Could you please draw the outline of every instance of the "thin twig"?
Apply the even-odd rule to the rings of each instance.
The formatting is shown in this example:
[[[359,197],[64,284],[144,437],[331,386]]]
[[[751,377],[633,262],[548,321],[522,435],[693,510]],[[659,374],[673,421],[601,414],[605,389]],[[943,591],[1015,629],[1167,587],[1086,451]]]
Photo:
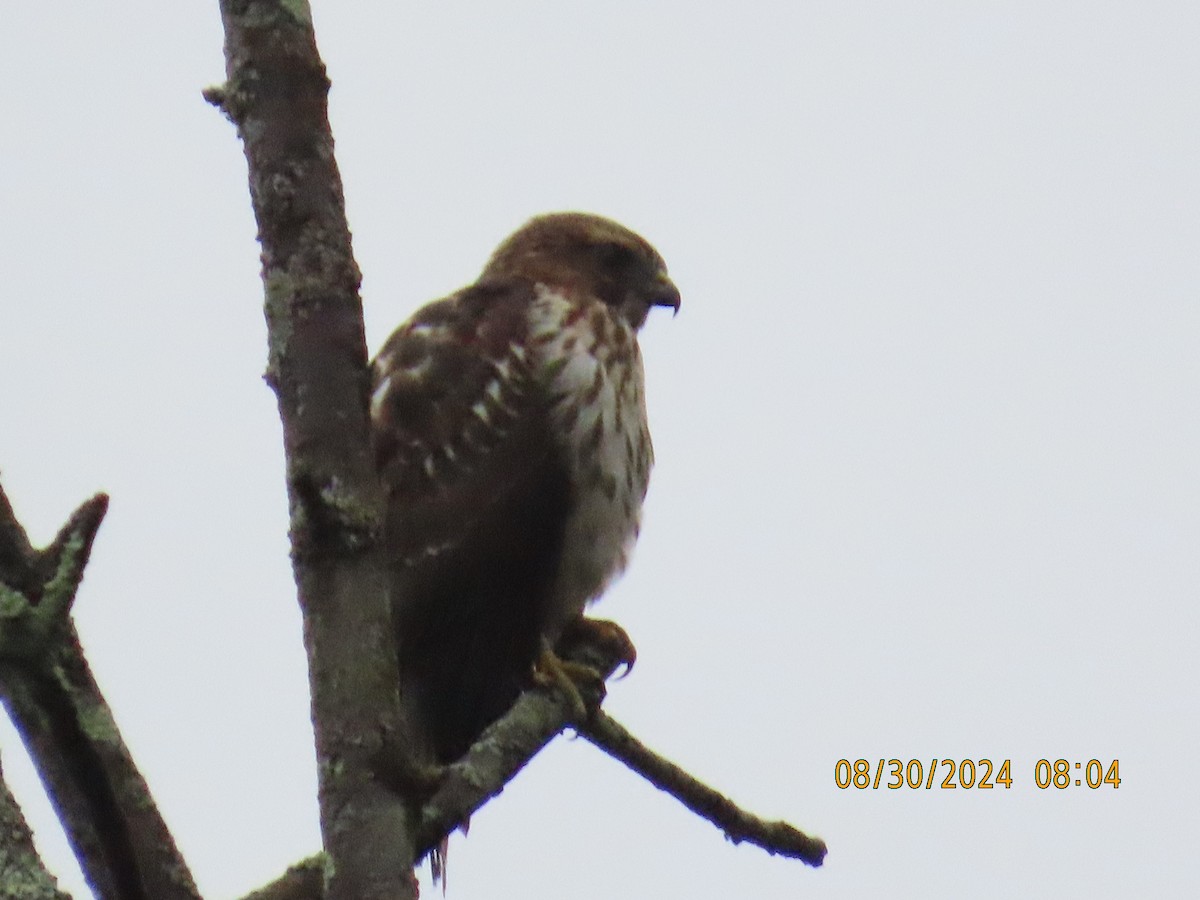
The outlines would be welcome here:
[[[821,839],[807,835],[782,820],[768,821],[742,809],[722,794],[699,781],[683,769],[649,749],[616,721],[600,710],[591,719],[578,728],[581,735],[665,792],[676,798],[686,807],[724,831],[727,839],[736,844],[744,841],[755,844],[771,854],[798,859],[812,866],[820,866],[826,853],[826,845]]]

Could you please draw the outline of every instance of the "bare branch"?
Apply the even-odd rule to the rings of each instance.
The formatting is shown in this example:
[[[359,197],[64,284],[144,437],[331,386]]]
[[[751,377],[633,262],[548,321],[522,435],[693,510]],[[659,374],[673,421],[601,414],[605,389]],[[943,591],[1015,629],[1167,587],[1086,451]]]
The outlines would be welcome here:
[[[570,705],[564,696],[545,690],[531,690],[522,694],[509,712],[486,730],[466,756],[445,769],[444,777],[436,791],[425,804],[415,840],[418,860],[436,848],[444,837],[467,821],[476,810],[501,792],[507,784],[541,749],[570,723]]]
[[[16,518],[8,498],[1,484],[0,486],[0,578],[11,579],[18,574],[32,571],[35,557],[35,552],[29,542],[25,531]],[[10,586],[21,591],[28,589],[29,585],[19,584],[10,581]]]
[[[419,858],[433,850],[448,833],[466,821],[473,812],[502,791],[504,787],[534,755],[565,727],[572,727],[584,737],[724,831],[729,841],[754,843],[771,853],[795,858],[819,867],[827,850],[822,840],[808,836],[783,821],[769,822],[743,810],[716,791],[703,784],[675,764],[651,751],[598,707],[603,698],[603,683],[579,685],[593,711],[586,722],[572,722],[570,702],[558,692],[536,689],[523,693],[510,712],[488,729],[463,759],[448,767],[438,789],[425,804],[416,841]],[[570,647],[566,657],[592,667],[607,679],[621,663],[615,647],[581,642]]]
[[[321,823],[331,898],[415,897],[409,822],[403,798],[378,775],[382,762],[406,755],[386,572],[378,547],[383,505],[369,439],[367,358],[358,283],[326,109],[329,82],[316,48],[308,4],[302,0],[222,0],[227,82],[205,93],[237,126],[248,162],[250,190],[261,242],[269,348],[266,378],[276,392],[284,428],[294,570],[304,619],[319,767]]]
[[[473,813],[489,800],[500,793],[507,784],[544,746],[566,727],[573,725],[573,704],[564,694],[552,689],[534,688],[524,692],[507,714],[487,728],[464,757],[446,768],[437,789],[424,804],[415,840],[418,861],[437,847],[443,838],[466,822]],[[564,658],[587,665],[597,673],[598,679],[577,685],[589,709],[597,709],[605,696],[604,681],[623,663],[619,649],[611,644],[580,643],[558,648]]]
[[[0,660],[0,697],[27,747],[91,887],[100,897],[124,900],[190,900],[198,895],[189,873],[125,745],[86,662],[69,615],[96,534],[107,508],[108,499],[102,493],[81,505],[48,548],[34,553],[0,490]]]
[[[730,842],[751,842],[773,854],[795,858],[814,866],[821,866],[826,850],[824,841],[804,834],[784,821],[769,822],[745,811],[674,764],[648,749],[599,709],[605,693],[603,682],[623,663],[620,648],[612,644],[577,641],[557,647],[563,658],[584,664],[603,677],[577,684],[591,715],[586,724],[573,721],[571,700],[554,689],[533,688],[523,693],[507,714],[488,728],[463,758],[439,772],[436,787],[423,805],[414,840],[418,860],[436,849],[448,834],[465,823],[474,812],[499,793],[532,758],[563,729],[569,727],[723,830]],[[306,900],[323,896],[312,878],[294,877],[293,872],[316,864],[316,858],[304,862],[267,888],[278,893],[254,893],[244,900]]]
[[[593,718],[579,727],[579,734],[645,778],[661,790],[673,796],[689,809],[719,827],[732,843],[750,842],[773,854],[798,859],[812,866],[820,866],[826,853],[826,846],[823,840],[805,834],[782,820],[768,821],[743,810],[723,795],[699,781],[680,767],[650,750],[616,721],[599,710]]]
[[[9,790],[0,771],[0,882],[8,896],[25,898],[29,900],[70,900],[70,896],[57,889],[56,879],[44,868],[33,844],[32,834],[15,799]]]
[[[242,900],[321,900],[325,897],[324,888],[324,868],[325,860],[320,853],[304,860],[289,868],[281,877],[267,885],[245,896]]]

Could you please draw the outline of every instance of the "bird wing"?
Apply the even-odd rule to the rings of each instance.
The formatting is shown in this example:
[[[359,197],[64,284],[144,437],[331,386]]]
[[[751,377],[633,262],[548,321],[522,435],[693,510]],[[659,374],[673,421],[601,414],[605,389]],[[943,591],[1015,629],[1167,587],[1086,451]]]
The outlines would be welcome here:
[[[401,662],[437,755],[447,760],[461,754],[487,724],[506,710],[523,686],[540,640],[548,596],[561,556],[564,524],[570,504],[570,485],[560,446],[554,441],[547,396],[528,351],[528,308],[534,297],[532,287],[517,283],[477,285],[425,307],[391,336],[372,365],[372,417],[377,464],[387,495],[386,541],[391,562]]]

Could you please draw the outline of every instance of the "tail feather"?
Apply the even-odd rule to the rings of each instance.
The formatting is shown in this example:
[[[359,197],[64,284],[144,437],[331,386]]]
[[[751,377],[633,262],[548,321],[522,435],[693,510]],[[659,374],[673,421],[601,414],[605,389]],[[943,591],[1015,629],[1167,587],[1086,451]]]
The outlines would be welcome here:
[[[438,846],[431,851],[430,855],[431,873],[433,882],[435,886],[441,885],[443,896],[446,895],[448,882],[447,875],[447,864],[450,835],[446,835],[439,843]],[[469,831],[470,821],[468,817],[458,828],[465,836]]]

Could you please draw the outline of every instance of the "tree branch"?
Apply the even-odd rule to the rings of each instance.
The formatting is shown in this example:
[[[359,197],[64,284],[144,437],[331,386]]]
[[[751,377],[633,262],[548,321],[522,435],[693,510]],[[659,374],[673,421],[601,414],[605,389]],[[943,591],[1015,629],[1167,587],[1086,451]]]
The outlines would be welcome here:
[[[615,720],[598,710],[593,718],[579,727],[579,733],[595,745],[639,774],[655,786],[679,800],[685,806],[721,829],[732,843],[750,842],[773,854],[798,859],[812,866],[821,866],[827,847],[822,840],[805,834],[782,820],[768,821],[741,809],[726,797],[696,779],[680,767],[650,750]]]
[[[248,162],[250,190],[261,242],[269,350],[266,378],[275,391],[284,428],[293,564],[304,621],[319,769],[321,823],[330,898],[415,897],[409,820],[403,798],[379,776],[382,762],[403,755],[408,744],[399,702],[399,679],[386,577],[379,546],[383,504],[369,439],[367,358],[358,283],[326,109],[329,83],[317,51],[308,4],[302,0],[222,0],[227,82],[205,93],[237,126]]]
[[[33,760],[88,881],[99,897],[126,900],[191,900],[198,896],[190,875],[124,743],[89,668],[69,614],[109,499],[101,493],[80,506],[47,549],[34,552],[0,487],[0,695]]]
[[[471,815],[499,793],[532,758],[567,726],[721,829],[732,843],[751,842],[773,854],[798,859],[814,866],[821,866],[826,850],[823,840],[804,834],[784,821],[767,821],[745,811],[674,764],[651,751],[599,709],[605,695],[604,683],[623,662],[619,646],[580,641],[556,648],[562,657],[592,668],[603,678],[577,684],[590,714],[588,722],[574,722],[571,701],[554,689],[533,688],[522,693],[510,711],[488,728],[463,758],[443,769],[435,790],[424,802],[414,836],[417,861],[436,849],[445,837],[468,821]],[[322,895],[303,869],[316,864],[311,858],[244,900],[314,900]]]
[[[26,592],[34,589],[35,578],[26,583],[18,583],[17,579],[32,573],[35,565],[36,552],[29,542],[25,531],[16,518],[13,509],[1,484],[0,486],[0,577],[7,579],[11,588]]]
[[[324,886],[324,876],[325,860],[321,854],[317,854],[290,867],[284,875],[267,885],[245,896],[242,900],[321,900],[325,897]]]
[[[574,725],[573,705],[562,692],[547,688],[533,688],[523,692],[507,714],[487,728],[463,758],[446,767],[437,789],[424,803],[415,841],[417,862],[438,846],[443,838],[466,822],[475,811],[502,791],[509,781],[551,740],[566,727]],[[580,682],[577,686],[587,708],[597,710],[605,695],[604,681],[624,662],[619,648],[611,644],[574,642],[569,648],[558,647],[563,658],[586,665],[599,674],[596,681]]]
[[[502,791],[505,785],[555,736],[566,727],[573,727],[582,736],[725,832],[732,843],[751,842],[771,853],[795,858],[819,867],[827,850],[822,840],[806,835],[784,821],[769,822],[743,810],[721,794],[698,781],[681,768],[650,750],[598,707],[603,699],[603,683],[579,685],[592,712],[587,722],[573,722],[570,703],[558,692],[535,689],[524,692],[507,715],[488,728],[464,758],[448,767],[438,789],[425,804],[416,839],[419,858],[433,850],[446,835],[466,821],[474,811]],[[593,668],[607,679],[621,663],[617,647],[580,643],[572,646],[563,656]]]
[[[9,790],[0,771],[0,882],[8,895],[26,900],[70,900],[70,896],[58,890],[56,880],[45,868],[34,846],[31,832],[15,799]]]

